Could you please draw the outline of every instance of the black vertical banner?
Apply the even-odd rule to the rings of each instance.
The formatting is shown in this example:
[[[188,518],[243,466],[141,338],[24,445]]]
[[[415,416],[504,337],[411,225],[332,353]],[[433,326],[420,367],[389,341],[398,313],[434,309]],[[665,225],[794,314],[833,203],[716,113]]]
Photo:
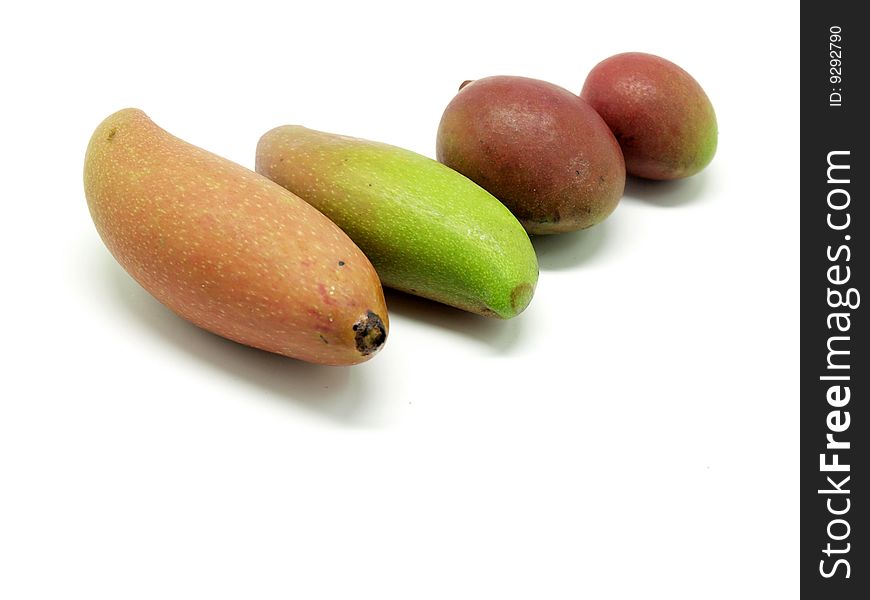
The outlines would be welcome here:
[[[866,303],[870,303],[867,249],[870,236],[868,130],[870,99],[865,91],[868,74],[867,46],[870,24],[857,13],[865,10],[863,3],[817,1],[801,4],[801,111],[801,366],[801,592],[804,597],[834,600],[870,598],[870,521],[870,471],[868,467],[870,380],[870,335]]]

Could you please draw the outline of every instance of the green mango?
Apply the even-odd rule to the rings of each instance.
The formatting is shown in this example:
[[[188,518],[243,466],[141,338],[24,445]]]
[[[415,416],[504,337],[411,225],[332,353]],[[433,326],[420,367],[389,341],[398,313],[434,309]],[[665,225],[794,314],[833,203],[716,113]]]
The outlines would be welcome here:
[[[371,261],[384,285],[472,312],[507,319],[522,313],[532,298],[539,275],[536,255],[524,228],[501,202],[469,179],[438,162],[408,150],[376,142],[317,131],[298,126],[282,126],[268,132],[258,141],[255,170],[312,204],[345,231]]]

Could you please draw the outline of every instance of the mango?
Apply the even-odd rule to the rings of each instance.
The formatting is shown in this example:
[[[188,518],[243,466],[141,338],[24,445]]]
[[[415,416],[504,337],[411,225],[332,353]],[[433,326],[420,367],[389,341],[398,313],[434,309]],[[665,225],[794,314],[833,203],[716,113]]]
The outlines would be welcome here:
[[[183,318],[204,329],[243,344],[306,361],[331,365],[352,365],[369,359],[383,346],[389,327],[382,287],[373,266],[356,245],[332,222],[298,197],[254,172],[174,137],[156,125],[139,109],[124,109],[108,117],[96,129],[87,148],[84,169],[84,189],[92,219],[107,248],[125,270],[155,298]]]
[[[655,180],[672,180],[688,177],[701,171],[712,161],[717,147],[718,130],[716,116],[711,102],[700,85],[691,75],[675,64],[663,58],[650,54],[631,52],[613,56],[597,64],[587,77],[580,95],[600,114],[614,133],[622,148],[628,174]]]
[[[500,199],[512,212],[530,234],[548,234],[584,229],[599,223],[614,211],[624,191],[625,169],[622,154],[614,137],[602,119],[588,104],[566,89],[540,80],[511,76],[495,76],[464,83],[444,111],[437,133],[436,155],[439,161],[465,175]]]
[[[396,146],[289,125],[273,129],[261,137],[256,150],[256,170],[306,200],[343,228],[370,258],[384,285],[475,313],[507,319],[522,313],[532,298],[538,275],[537,259],[527,234],[508,210],[491,195],[465,177],[431,159]]]

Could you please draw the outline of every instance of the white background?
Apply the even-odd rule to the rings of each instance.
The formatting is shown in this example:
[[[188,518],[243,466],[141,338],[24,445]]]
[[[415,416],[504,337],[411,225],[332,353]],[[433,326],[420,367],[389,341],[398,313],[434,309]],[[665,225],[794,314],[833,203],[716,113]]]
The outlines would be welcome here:
[[[798,586],[798,8],[791,2],[731,2],[721,8],[692,2],[302,3],[285,2],[7,3],[0,16],[3,375],[0,403],[0,597],[7,599],[299,598],[470,599],[796,598]],[[437,121],[461,81],[496,74],[535,76],[579,92],[588,69],[611,54],[631,50],[654,52],[679,63],[703,84],[718,113],[719,153],[704,174],[672,185],[631,182],[616,213],[594,230],[534,241],[542,267],[536,297],[521,317],[502,323],[390,293],[391,335],[381,355],[353,369],[313,366],[243,347],[198,330],[172,315],[132,281],[106,252],[88,216],[81,180],[84,149],[96,124],[120,107],[138,106],[173,134],[252,168],[257,138],[273,126],[290,123],[383,141],[433,156]]]

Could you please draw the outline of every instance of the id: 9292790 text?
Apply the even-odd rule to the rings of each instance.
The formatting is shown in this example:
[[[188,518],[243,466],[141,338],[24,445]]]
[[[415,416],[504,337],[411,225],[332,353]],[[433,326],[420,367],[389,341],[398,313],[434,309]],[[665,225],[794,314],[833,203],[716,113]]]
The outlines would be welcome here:
[[[842,27],[834,25],[829,28],[829,82],[831,85],[831,91],[829,95],[829,106],[834,107],[838,107],[842,105],[843,97],[843,66]]]

